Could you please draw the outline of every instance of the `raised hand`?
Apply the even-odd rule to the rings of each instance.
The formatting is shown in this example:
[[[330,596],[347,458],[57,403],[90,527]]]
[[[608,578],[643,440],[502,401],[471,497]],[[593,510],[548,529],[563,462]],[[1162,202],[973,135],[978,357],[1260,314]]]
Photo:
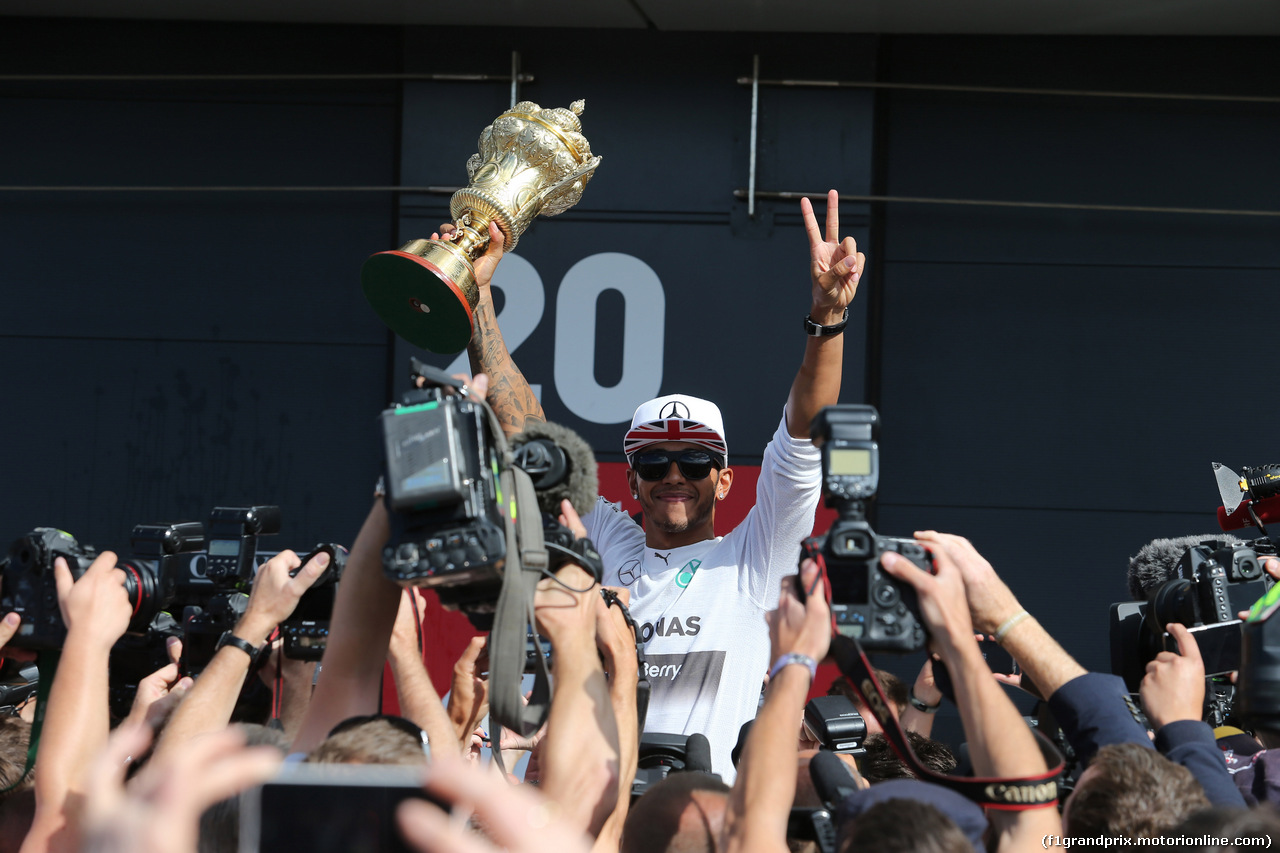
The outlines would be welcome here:
[[[125,579],[124,573],[116,569],[117,557],[113,552],[107,551],[100,554],[78,580],[74,580],[65,558],[57,557],[54,563],[54,572],[59,604],[69,635],[73,630],[88,640],[106,647],[113,645],[127,630],[133,611],[124,585]]]
[[[246,610],[237,629],[249,635],[240,637],[255,645],[260,645],[278,624],[292,614],[302,596],[323,573],[329,564],[329,555],[321,551],[303,566],[299,557],[292,550],[285,550],[268,560],[258,572],[254,580]]]
[[[812,205],[808,198],[801,199],[802,215],[810,246],[810,269],[813,292],[813,306],[821,308],[844,309],[852,302],[865,265],[865,255],[857,251],[857,245],[852,237],[839,238],[839,193],[833,189],[828,192],[825,235],[819,228]],[[816,316],[814,321],[821,322]]]
[[[556,805],[526,786],[512,786],[496,774],[440,761],[429,772],[425,789],[437,799],[452,804],[455,810],[474,808],[488,838],[469,829],[462,813],[453,817],[436,806],[419,800],[409,799],[398,808],[398,819],[403,835],[413,849],[425,853],[495,853],[500,849],[515,853],[587,853],[589,846],[582,832],[556,819]]]
[[[481,656],[485,651],[486,636],[473,637],[454,665],[451,688],[449,693],[447,710],[455,728],[457,737],[464,748],[469,745],[471,732],[488,712],[488,679],[479,663]]]
[[[776,661],[780,656],[790,653],[803,654],[818,662],[827,656],[832,635],[831,616],[818,566],[811,560],[804,560],[798,576],[789,576],[783,579],[778,607],[766,616],[771,642],[771,659]],[[795,589],[796,577],[808,592],[805,602],[800,601]]]
[[[179,668],[183,641],[175,637],[169,637],[165,645],[170,659],[170,663],[140,680],[131,709],[126,722],[145,723],[154,728],[159,727],[185,695],[194,683],[190,677],[180,677]]]
[[[504,253],[505,236],[495,221],[490,221],[489,226],[489,240],[484,253],[473,261],[476,282],[482,299],[489,298],[491,279]],[[431,239],[438,239],[452,242],[458,235],[458,229],[451,223],[443,223],[437,232],[432,234]]]

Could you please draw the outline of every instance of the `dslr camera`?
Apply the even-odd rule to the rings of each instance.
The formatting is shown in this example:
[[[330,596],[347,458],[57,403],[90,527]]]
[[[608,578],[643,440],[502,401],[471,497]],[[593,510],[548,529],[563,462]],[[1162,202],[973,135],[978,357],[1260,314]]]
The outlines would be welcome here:
[[[326,648],[331,616],[338,585],[345,567],[348,551],[341,545],[321,543],[304,556],[294,575],[313,558],[322,552],[328,554],[330,561],[324,572],[302,596],[292,615],[279,625],[285,657],[298,660],[320,660]]]
[[[864,405],[836,405],[822,409],[811,424],[811,439],[821,448],[824,501],[837,511],[838,517],[826,534],[805,541],[801,555],[823,560],[830,587],[833,615],[838,632],[857,641],[866,651],[914,652],[924,648],[928,637],[920,620],[915,589],[896,580],[881,568],[880,557],[886,551],[898,552],[924,571],[932,571],[928,551],[916,540],[879,536],[866,521],[867,506],[877,493],[879,469],[878,437],[879,417],[875,407]]]
[[[66,632],[58,602],[53,566],[57,556],[65,559],[74,579],[79,579],[99,553],[91,546],[83,545],[65,531],[41,527],[13,542],[3,569],[3,593],[0,597],[0,608],[18,613],[23,621],[11,644],[18,648],[33,650],[56,650],[62,647]],[[151,631],[153,622],[171,602],[174,592],[173,580],[188,556],[203,549],[202,527],[199,523],[169,525],[143,524],[135,527],[131,536],[132,555],[117,564],[124,574],[124,585],[134,610],[126,636],[143,637]]]
[[[21,625],[10,643],[13,647],[31,650],[60,650],[66,637],[66,629],[60,610],[54,573],[54,563],[57,557],[64,557],[74,579],[83,575],[98,554],[92,546],[82,546],[71,534],[53,528],[39,527],[12,543],[4,568],[0,608],[5,612],[17,612],[21,618]]]
[[[216,507],[211,511],[206,527],[206,546],[204,555],[189,562],[186,572],[178,572],[175,581],[176,596],[174,609],[181,605],[181,626],[183,642],[182,674],[196,677],[212,659],[222,633],[232,630],[247,606],[249,590],[256,572],[259,537],[278,533],[281,525],[281,512],[278,506],[254,506],[250,507]]]
[[[1235,615],[1271,585],[1261,565],[1266,557],[1276,555],[1273,542],[1266,538],[1247,542],[1204,539],[1185,548],[1171,577],[1151,590],[1147,601],[1121,602],[1111,605],[1111,645],[1112,671],[1123,678],[1131,692],[1138,692],[1147,664],[1162,650],[1176,651],[1176,644],[1164,629],[1170,622],[1185,625],[1193,634],[1201,653],[1207,676],[1223,675],[1240,668],[1241,624]]]

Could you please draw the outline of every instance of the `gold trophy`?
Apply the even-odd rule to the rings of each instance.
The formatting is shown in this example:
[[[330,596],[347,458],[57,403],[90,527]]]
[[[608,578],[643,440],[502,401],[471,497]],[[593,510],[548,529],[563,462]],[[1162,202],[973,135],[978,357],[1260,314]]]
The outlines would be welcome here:
[[[478,151],[466,162],[470,185],[451,196],[450,210],[457,230],[453,241],[413,239],[397,250],[376,253],[364,263],[361,274],[363,293],[385,323],[408,342],[436,353],[456,353],[465,348],[471,338],[479,293],[472,261],[483,253],[489,241],[489,222],[496,222],[504,236],[504,251],[511,251],[536,215],[555,216],[576,204],[602,157],[592,155],[588,141],[582,136],[579,118],[585,103],[579,99],[568,108],[543,109],[537,104],[524,100],[502,114],[480,133]]]

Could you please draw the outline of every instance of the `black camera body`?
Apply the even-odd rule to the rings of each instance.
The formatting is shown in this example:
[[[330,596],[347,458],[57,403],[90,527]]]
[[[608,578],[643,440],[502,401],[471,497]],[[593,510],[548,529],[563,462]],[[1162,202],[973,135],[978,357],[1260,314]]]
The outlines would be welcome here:
[[[279,625],[285,657],[298,660],[320,660],[326,647],[332,610],[338,586],[347,561],[348,551],[345,547],[331,543],[321,543],[304,556],[298,569],[294,571],[294,575],[313,558],[320,553],[327,553],[330,561],[324,572],[302,596],[292,615]]]
[[[1241,624],[1234,614],[1246,608],[1272,585],[1262,568],[1262,561],[1277,551],[1272,540],[1264,538],[1246,542],[1228,542],[1209,538],[1187,548],[1178,561],[1177,576],[1159,585],[1146,601],[1112,603],[1110,641],[1113,673],[1121,676],[1131,692],[1138,692],[1147,665],[1161,650],[1176,651],[1176,644],[1164,629],[1170,622],[1185,625],[1195,636],[1207,677],[1220,676],[1240,668]]]
[[[118,562],[117,567],[124,572],[126,588],[134,605],[134,614],[127,632],[111,650],[109,700],[113,716],[121,719],[129,714],[140,680],[169,663],[167,638],[183,636],[181,626],[169,612],[177,594],[177,580],[188,573],[193,562],[204,558],[204,527],[198,522],[138,524],[134,527],[130,539],[130,556]]]
[[[380,419],[386,456],[386,500],[391,520],[391,537],[382,557],[386,576],[402,586],[420,586],[435,589],[444,607],[464,611],[478,628],[488,628],[500,590],[506,555],[505,523],[499,508],[498,461],[482,403],[466,395],[451,393],[451,383],[438,371],[417,363],[414,370],[443,384],[408,391],[399,404],[382,412]]]
[[[637,765],[632,785],[631,799],[632,805],[651,787],[675,772],[693,771],[711,773],[710,748],[706,736],[698,733],[689,735],[657,732],[642,732],[640,736]]]
[[[212,659],[222,634],[233,629],[247,607],[249,589],[255,575],[259,537],[279,533],[282,512],[275,506],[253,506],[249,507],[216,507],[211,511],[206,527],[206,545],[203,565],[198,559],[191,561],[187,573],[180,573],[176,583],[175,611],[180,605],[183,648],[181,667],[184,674],[195,678]]]
[[[840,514],[826,534],[806,541],[803,556],[822,556],[831,588],[832,613],[839,633],[857,640],[866,651],[914,652],[924,648],[928,638],[919,616],[916,591],[885,572],[879,562],[884,552],[897,552],[924,571],[933,570],[927,550],[915,540],[878,536],[866,520],[867,506],[877,492],[879,472],[878,434],[879,418],[875,407],[860,405],[837,405],[821,409],[811,425],[811,437],[822,453],[823,489],[825,502]]]
[[[79,579],[98,555],[94,547],[82,545],[70,534],[54,528],[38,527],[12,544],[4,570],[0,602],[0,612],[17,612],[21,618],[20,628],[10,642],[13,647],[30,650],[60,650],[66,638],[66,628],[60,609],[54,573],[54,562],[59,555],[65,559],[73,577]]]

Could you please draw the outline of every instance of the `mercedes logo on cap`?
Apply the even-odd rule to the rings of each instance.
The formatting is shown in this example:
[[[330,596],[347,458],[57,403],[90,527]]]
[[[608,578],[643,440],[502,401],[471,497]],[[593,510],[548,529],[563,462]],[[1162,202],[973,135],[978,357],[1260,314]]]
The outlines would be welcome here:
[[[660,419],[676,419],[691,420],[690,411],[685,403],[678,401],[671,401],[663,407],[660,413]]]

